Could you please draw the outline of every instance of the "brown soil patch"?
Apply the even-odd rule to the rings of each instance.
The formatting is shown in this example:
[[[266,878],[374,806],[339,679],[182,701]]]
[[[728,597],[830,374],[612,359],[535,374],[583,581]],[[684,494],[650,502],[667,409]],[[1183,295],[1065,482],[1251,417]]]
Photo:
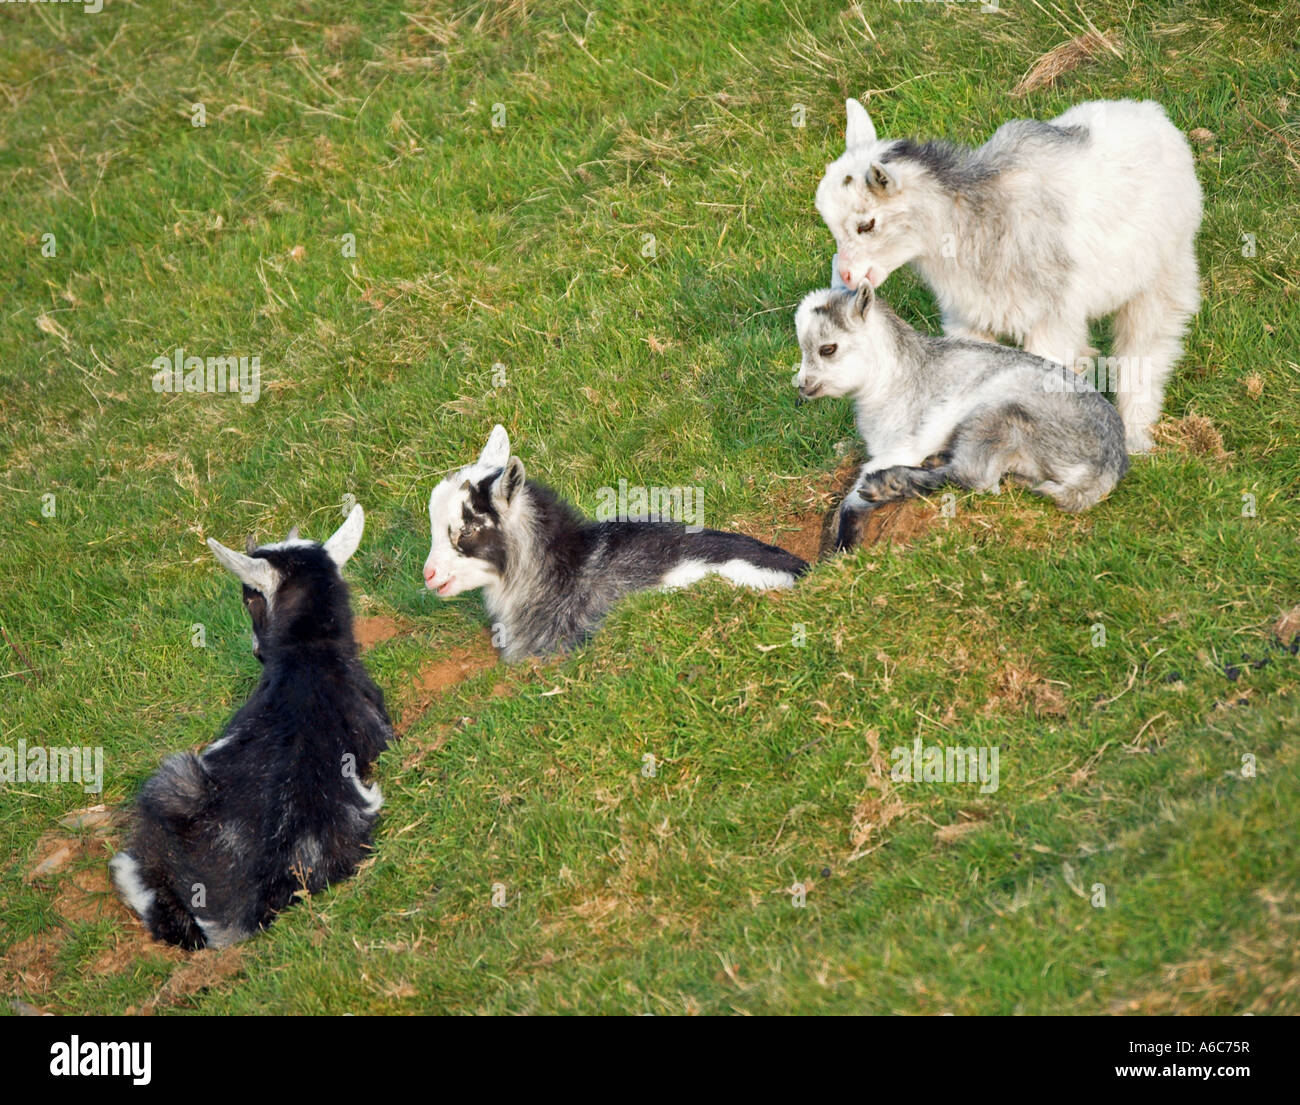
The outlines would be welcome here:
[[[1104,35],[1094,29],[1089,30],[1055,47],[1040,57],[1013,90],[1013,96],[1022,96],[1041,88],[1051,86],[1063,75],[1092,60],[1104,51],[1121,57],[1116,36]]]
[[[64,935],[61,931],[54,930],[29,937],[12,946],[0,959],[0,984],[7,994],[35,997],[49,993],[52,989],[57,955],[64,941]]]
[[[924,500],[915,499],[881,505],[871,512],[862,533],[862,545],[872,545],[883,542],[895,546],[903,547],[913,544],[932,529],[938,517],[938,510]]]
[[[378,615],[358,617],[354,619],[354,636],[361,649],[366,651],[378,644],[409,631],[406,626],[389,616]]]
[[[91,923],[107,919],[118,923],[113,946],[101,953],[88,970],[95,975],[119,973],[147,954],[178,961],[185,957],[182,951],[154,942],[145,928],[121,900],[112,885],[107,863],[112,853],[117,851],[119,831],[126,820],[126,812],[99,805],[72,812],[59,820],[60,825],[81,833],[49,832],[39,838],[23,881],[53,888],[53,905],[62,923],[16,943],[0,958],[0,992],[15,996],[52,995],[60,974],[56,961],[73,925]]]
[[[770,490],[773,505],[772,520],[738,525],[739,529],[758,539],[778,546],[811,563],[833,554],[839,505],[855,483],[862,458],[850,454],[842,460],[833,472],[821,473],[808,480],[775,481]]]
[[[744,531],[759,539],[779,546],[811,563],[834,555],[840,504],[853,488],[862,462],[860,456],[850,455],[842,460],[833,472],[823,473],[813,478],[811,482],[783,481],[775,485],[773,499],[777,522],[743,527]],[[893,546],[904,547],[915,543],[933,527],[938,517],[938,510],[924,499],[883,504],[868,515],[860,536],[860,544],[866,546],[883,542]]]
[[[401,735],[442,696],[451,688],[499,662],[488,635],[484,633],[476,638],[470,646],[455,649],[449,654],[426,662],[421,668],[408,692],[402,698],[400,718],[395,728]]]
[[[773,507],[772,520],[740,527],[757,539],[779,546],[812,564],[833,551],[836,519],[839,504],[853,485],[861,462],[860,458],[850,455],[842,460],[833,472],[819,474],[810,480],[775,480],[770,490]]]
[[[240,972],[244,950],[242,944],[218,950],[209,949],[194,952],[185,957],[185,962],[173,972],[159,990],[139,1011],[143,1015],[148,1015],[158,1008],[177,1004]]]
[[[104,862],[71,873],[61,882],[54,900],[55,908],[63,919],[74,922],[93,922],[109,917],[125,921],[132,917],[112,886],[106,864],[108,857],[101,853],[96,858]]]
[[[1178,449],[1183,452],[1216,460],[1223,460],[1231,454],[1224,448],[1222,435],[1208,417],[1190,412],[1180,420],[1163,420],[1154,427],[1153,435],[1158,443]]]

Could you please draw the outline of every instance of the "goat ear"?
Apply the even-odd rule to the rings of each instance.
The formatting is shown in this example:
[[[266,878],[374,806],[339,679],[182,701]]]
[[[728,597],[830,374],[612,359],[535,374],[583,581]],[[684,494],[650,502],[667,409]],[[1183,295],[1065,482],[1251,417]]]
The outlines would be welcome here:
[[[867,172],[866,180],[868,187],[874,192],[887,195],[892,195],[898,192],[899,186],[896,178],[878,162],[873,162]]]
[[[854,297],[853,304],[853,313],[859,318],[865,318],[871,307],[874,297],[874,290],[869,280],[864,277]]]
[[[268,598],[273,595],[279,581],[278,574],[270,563],[264,558],[247,556],[229,549],[214,539],[209,538],[207,543],[218,561],[244,584],[260,592]]]
[[[497,468],[504,468],[509,458],[510,444],[507,432],[502,425],[495,425],[479,458],[479,463],[486,467]]]
[[[358,503],[334,534],[324,544],[323,549],[340,571],[359,547],[364,528],[364,512]]]
[[[861,103],[856,99],[851,98],[846,101],[847,124],[846,129],[846,149],[851,150],[876,141],[877,133],[868,113]]]
[[[504,505],[509,505],[525,482],[525,469],[521,460],[517,457],[510,457],[501,474],[492,485],[492,497],[494,502]]]

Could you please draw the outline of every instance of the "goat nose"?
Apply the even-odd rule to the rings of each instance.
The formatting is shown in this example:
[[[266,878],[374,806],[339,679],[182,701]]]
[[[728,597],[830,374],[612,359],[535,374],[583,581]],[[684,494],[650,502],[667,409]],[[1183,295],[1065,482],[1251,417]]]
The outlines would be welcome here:
[[[427,583],[431,583],[436,575],[436,570],[432,567],[425,565],[423,572],[423,577]]]
[[[847,268],[841,268],[839,275],[846,285],[851,283],[851,270]]]

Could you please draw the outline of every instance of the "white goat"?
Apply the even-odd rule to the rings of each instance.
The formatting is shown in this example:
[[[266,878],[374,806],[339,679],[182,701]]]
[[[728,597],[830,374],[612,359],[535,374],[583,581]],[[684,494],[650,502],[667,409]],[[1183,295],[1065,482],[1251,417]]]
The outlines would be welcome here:
[[[1088,322],[1114,313],[1114,390],[1130,453],[1151,448],[1150,428],[1160,413],[1166,379],[1182,352],[1181,338],[1200,301],[1194,240],[1201,220],[1201,193],[1188,143],[1155,101],[1099,101],[1077,105],[1049,123],[1018,119],[1003,125],[977,150],[943,142],[881,139],[862,104],[849,99],[845,154],[829,166],[816,192],[816,205],[837,243],[832,282],[854,290],[864,279],[878,287],[895,268],[910,262],[936,295],[947,335],[989,341],[1008,336],[1030,352],[1075,368],[1076,358],[1096,355],[1088,342]]]

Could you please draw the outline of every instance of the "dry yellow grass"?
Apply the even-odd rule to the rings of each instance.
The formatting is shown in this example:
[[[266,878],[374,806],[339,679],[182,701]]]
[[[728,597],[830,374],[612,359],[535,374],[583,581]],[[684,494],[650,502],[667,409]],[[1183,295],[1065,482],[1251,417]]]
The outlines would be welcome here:
[[[1013,96],[1022,97],[1033,91],[1053,85],[1061,76],[1096,58],[1101,52],[1111,52],[1117,57],[1121,56],[1117,36],[1089,30],[1060,44],[1041,56],[1013,89]]]

